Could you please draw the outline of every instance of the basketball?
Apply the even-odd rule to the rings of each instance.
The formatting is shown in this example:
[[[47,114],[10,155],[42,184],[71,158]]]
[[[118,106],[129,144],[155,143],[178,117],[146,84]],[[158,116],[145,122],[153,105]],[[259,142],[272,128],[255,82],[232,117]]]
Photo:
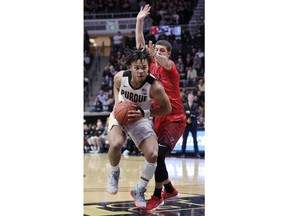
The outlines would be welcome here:
[[[121,126],[126,126],[128,122],[128,111],[131,110],[136,110],[135,106],[132,102],[128,101],[125,101],[118,103],[114,110],[114,115],[116,119]]]

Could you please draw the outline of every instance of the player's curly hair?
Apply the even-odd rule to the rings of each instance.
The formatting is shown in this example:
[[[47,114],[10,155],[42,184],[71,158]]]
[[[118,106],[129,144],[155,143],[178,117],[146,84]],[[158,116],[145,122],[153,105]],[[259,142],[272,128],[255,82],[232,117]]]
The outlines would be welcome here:
[[[125,49],[125,63],[128,67],[129,66],[134,62],[138,61],[140,59],[141,61],[147,59],[149,66],[152,62],[152,58],[147,48],[142,48],[144,47],[137,48],[135,47],[131,49],[129,47]]]

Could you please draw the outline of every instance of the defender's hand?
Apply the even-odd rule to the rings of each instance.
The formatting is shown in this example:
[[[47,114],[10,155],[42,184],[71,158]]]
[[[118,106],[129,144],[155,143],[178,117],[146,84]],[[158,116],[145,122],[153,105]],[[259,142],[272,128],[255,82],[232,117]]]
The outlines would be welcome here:
[[[148,5],[150,4],[146,4],[143,9],[143,6],[141,6],[140,10],[137,16],[137,20],[143,20],[150,14],[150,10],[151,6]]]

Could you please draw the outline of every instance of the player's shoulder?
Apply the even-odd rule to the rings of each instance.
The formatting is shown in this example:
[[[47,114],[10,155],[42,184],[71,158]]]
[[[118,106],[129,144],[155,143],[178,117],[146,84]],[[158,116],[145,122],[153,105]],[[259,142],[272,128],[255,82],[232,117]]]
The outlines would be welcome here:
[[[176,65],[174,61],[170,59],[169,58],[169,62],[170,62],[172,66],[171,70],[176,69]]]
[[[154,80],[152,84],[151,83],[151,88],[152,90],[157,92],[162,89],[163,89],[163,85],[162,84],[159,80],[155,79]]]
[[[125,72],[127,71],[124,70],[122,70],[118,72],[114,75],[114,78],[122,78],[123,77]]]
[[[146,82],[149,82],[147,83],[152,84],[156,79],[156,77],[150,73],[147,75]]]
[[[123,77],[126,77],[131,76],[131,71],[129,70],[123,70]]]

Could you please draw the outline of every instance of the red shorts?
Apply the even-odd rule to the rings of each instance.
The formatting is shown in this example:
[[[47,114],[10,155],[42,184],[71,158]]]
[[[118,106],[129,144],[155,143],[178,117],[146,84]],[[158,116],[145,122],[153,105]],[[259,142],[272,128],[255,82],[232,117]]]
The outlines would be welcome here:
[[[154,130],[156,133],[158,137],[158,141],[164,140],[164,142],[170,146],[171,150],[171,152],[174,148],[179,139],[182,135],[185,129],[186,125],[186,115],[181,113],[182,114],[177,114],[166,116],[161,116],[155,117],[154,124]]]

